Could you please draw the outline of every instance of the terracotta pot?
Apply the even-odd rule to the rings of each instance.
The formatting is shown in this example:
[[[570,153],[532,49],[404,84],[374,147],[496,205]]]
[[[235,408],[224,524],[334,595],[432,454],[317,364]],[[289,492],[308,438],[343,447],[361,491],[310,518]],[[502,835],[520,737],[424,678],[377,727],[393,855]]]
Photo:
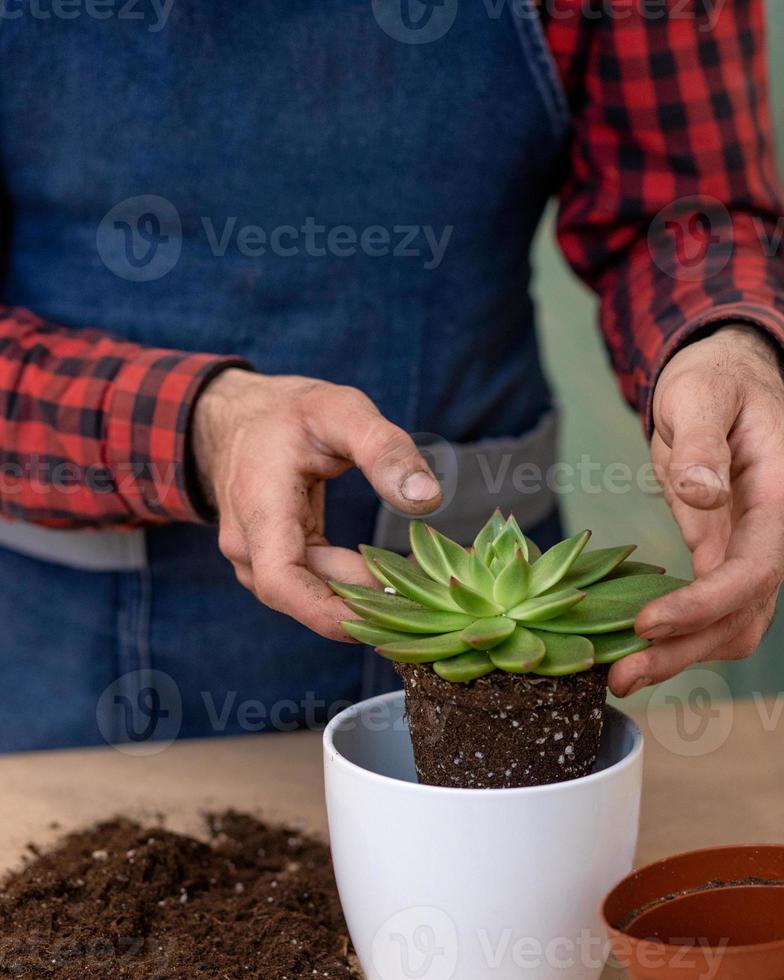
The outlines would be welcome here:
[[[638,870],[622,881],[607,897],[601,910],[616,958],[635,980],[784,980],[784,845],[750,845],[698,851],[673,857]]]

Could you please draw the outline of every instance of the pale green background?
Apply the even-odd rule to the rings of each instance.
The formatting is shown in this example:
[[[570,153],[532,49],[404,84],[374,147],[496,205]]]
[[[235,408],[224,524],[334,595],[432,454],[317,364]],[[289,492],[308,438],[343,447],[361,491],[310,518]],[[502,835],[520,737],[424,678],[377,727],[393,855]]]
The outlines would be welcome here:
[[[536,285],[542,341],[551,378],[565,412],[562,458],[575,464],[585,453],[598,463],[626,462],[635,470],[649,458],[638,419],[623,405],[596,326],[596,303],[592,295],[572,276],[554,242],[552,212],[542,228],[537,247]],[[634,489],[625,494],[572,492],[561,497],[567,524],[573,530],[591,527],[598,541],[637,542],[641,557],[656,560],[677,574],[689,575],[689,559],[664,501]],[[760,651],[748,662],[722,665],[719,670],[736,694],[784,689],[784,601],[778,616]],[[780,160],[784,162],[784,71],[775,53],[770,59],[774,112],[778,125]],[[784,5],[778,0],[769,0],[771,53],[784,51]],[[682,678],[672,683],[682,693],[690,682]],[[727,689],[717,678],[717,694]]]

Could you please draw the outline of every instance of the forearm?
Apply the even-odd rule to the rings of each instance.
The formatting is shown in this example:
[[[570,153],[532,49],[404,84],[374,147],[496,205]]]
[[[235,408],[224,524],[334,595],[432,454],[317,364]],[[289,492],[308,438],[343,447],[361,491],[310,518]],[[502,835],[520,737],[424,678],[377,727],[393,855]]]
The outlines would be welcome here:
[[[643,416],[649,434],[652,426],[652,394],[656,380],[672,356],[692,339],[723,323],[751,323],[781,345],[784,341],[784,267],[777,245],[783,204],[777,185],[765,63],[764,5],[758,0],[726,0],[709,32],[697,17],[677,16],[674,0],[666,0],[669,17],[647,18],[637,12],[627,17],[594,19],[584,25],[580,55],[562,63],[582,66],[579,89],[573,92],[575,119],[569,174],[561,193],[559,240],[572,266],[600,296],[602,329],[625,397]]]
[[[0,516],[51,526],[127,526],[176,520],[199,520],[186,484],[186,443],[193,407],[202,389],[216,373],[240,359],[141,347],[93,330],[74,330],[45,323],[29,311],[0,306]]]

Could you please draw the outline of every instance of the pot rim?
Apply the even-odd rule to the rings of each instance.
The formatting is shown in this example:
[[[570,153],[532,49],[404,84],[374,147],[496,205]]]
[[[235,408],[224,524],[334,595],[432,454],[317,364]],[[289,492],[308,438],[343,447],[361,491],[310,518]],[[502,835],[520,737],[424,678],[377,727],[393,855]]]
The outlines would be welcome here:
[[[633,877],[682,859],[724,853],[731,851],[777,850],[784,853],[784,843],[766,843],[726,844],[683,852],[654,861],[634,870],[611,889],[603,899],[600,909],[601,918],[606,930],[611,938],[619,938],[632,945],[658,951],[662,950],[666,951],[689,950],[719,952],[723,955],[743,956],[780,950],[784,947],[784,938],[765,943],[737,945],[729,945],[724,947],[708,946],[687,946],[650,939],[638,939],[620,930],[609,922],[606,912],[607,905],[617,890]]]
[[[322,743],[326,759],[358,777],[389,786],[394,785],[402,792],[436,795],[471,797],[475,799],[506,798],[522,795],[537,795],[567,793],[576,788],[594,786],[615,778],[636,765],[643,752],[644,740],[640,728],[632,718],[610,704],[605,704],[605,711],[621,718],[627,723],[634,741],[630,751],[614,764],[600,771],[563,782],[533,786],[505,788],[477,788],[443,787],[411,782],[374,772],[350,761],[335,746],[334,735],[342,722],[358,715],[368,706],[404,698],[404,691],[398,690],[360,701],[337,714],[328,724],[323,732]]]

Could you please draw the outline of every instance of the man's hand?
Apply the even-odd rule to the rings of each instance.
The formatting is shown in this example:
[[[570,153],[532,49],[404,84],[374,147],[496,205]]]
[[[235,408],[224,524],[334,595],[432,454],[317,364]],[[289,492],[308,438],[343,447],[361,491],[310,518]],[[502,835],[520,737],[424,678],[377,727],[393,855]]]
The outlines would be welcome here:
[[[288,614],[324,636],[352,642],[339,625],[341,619],[352,618],[349,610],[324,582],[329,578],[374,583],[359,555],[349,550],[331,547],[324,536],[324,482],[357,465],[381,497],[396,508],[414,515],[430,513],[441,504],[441,488],[409,436],[383,417],[369,399],[358,390],[302,377],[268,377],[230,368],[209,384],[195,406],[191,443],[204,493],[219,512],[221,552],[233,563],[239,581],[269,607]]]
[[[673,676],[694,662],[748,657],[755,651],[770,622],[784,574],[784,385],[776,351],[759,330],[750,327],[728,326],[678,352],[663,370],[654,392],[654,433],[651,450],[655,471],[693,558],[695,583],[646,605],[634,624],[639,635],[656,641],[653,646],[614,665],[610,675],[611,690],[622,696]]]

